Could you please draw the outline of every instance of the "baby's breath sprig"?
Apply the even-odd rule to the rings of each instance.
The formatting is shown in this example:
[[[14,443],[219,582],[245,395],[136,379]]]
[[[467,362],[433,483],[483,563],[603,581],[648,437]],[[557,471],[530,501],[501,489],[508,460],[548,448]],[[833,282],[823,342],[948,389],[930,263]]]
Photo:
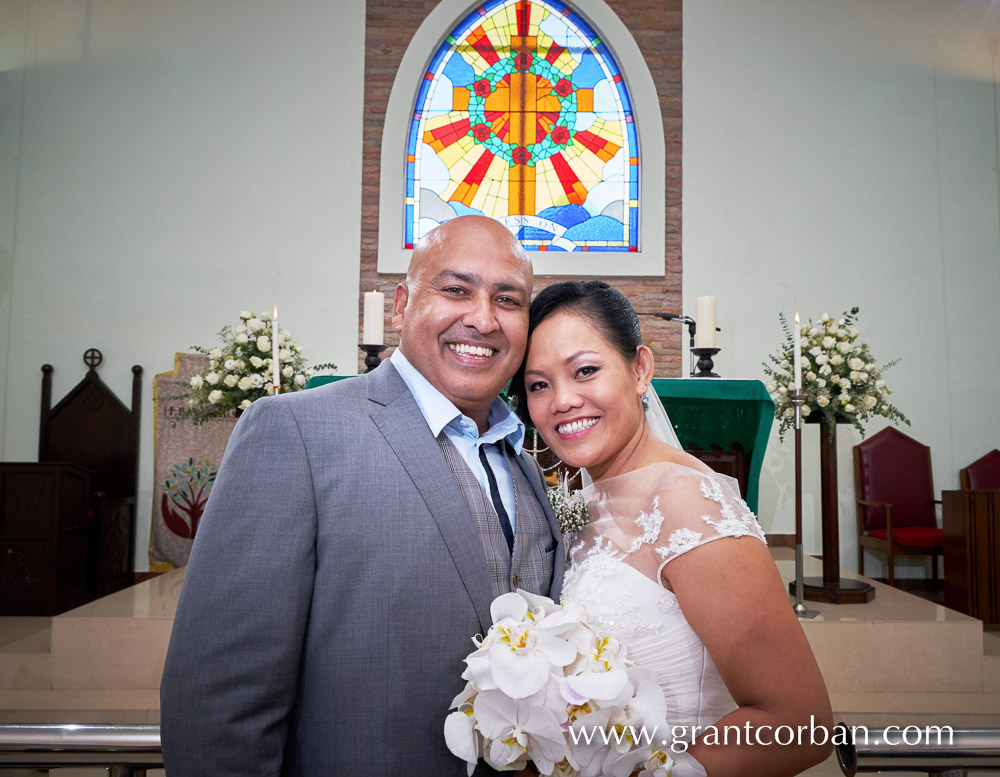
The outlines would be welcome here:
[[[580,531],[587,523],[589,518],[585,501],[581,492],[577,490],[571,492],[566,485],[564,482],[556,487],[548,489],[548,497],[561,532],[565,534],[571,534]]]

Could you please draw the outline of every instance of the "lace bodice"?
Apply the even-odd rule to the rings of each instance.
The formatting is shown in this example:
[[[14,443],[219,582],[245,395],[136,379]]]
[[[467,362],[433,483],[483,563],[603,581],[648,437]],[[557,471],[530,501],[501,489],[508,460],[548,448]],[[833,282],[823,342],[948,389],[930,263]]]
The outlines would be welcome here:
[[[697,462],[692,466],[663,462],[593,484],[583,490],[591,520],[573,541],[563,587],[563,599],[582,606],[590,623],[627,644],[630,658],[654,671],[668,701],[668,721],[673,725],[710,725],[736,707],[703,644],[688,624],[673,593],[661,585],[660,572],[674,559],[707,543],[724,538],[752,537],[767,542],[752,512],[740,498],[737,483]]]

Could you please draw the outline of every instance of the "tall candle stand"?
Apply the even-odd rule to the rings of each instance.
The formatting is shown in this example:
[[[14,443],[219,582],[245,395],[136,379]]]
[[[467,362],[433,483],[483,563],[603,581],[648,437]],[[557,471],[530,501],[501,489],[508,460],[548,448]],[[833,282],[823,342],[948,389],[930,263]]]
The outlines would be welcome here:
[[[794,467],[795,478],[795,602],[793,609],[796,615],[801,618],[813,618],[819,615],[818,611],[808,610],[803,601],[803,557],[802,534],[802,472],[801,413],[805,400],[802,394],[801,388],[796,388],[792,400],[795,411],[795,463]]]
[[[365,373],[369,373],[379,366],[381,362],[380,354],[386,350],[387,346],[383,344],[362,344],[358,347],[367,354],[364,360],[366,368]]]

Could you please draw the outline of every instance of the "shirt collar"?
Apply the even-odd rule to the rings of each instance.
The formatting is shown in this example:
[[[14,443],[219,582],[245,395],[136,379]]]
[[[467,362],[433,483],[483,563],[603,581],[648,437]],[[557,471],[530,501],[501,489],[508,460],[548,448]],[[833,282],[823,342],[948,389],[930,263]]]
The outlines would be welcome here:
[[[412,395],[432,433],[436,438],[446,426],[467,437],[478,439],[485,443],[493,443],[506,439],[517,454],[521,453],[525,435],[525,426],[502,399],[496,398],[490,406],[487,431],[480,435],[474,421],[466,416],[419,372],[408,360],[398,346],[389,358]]]

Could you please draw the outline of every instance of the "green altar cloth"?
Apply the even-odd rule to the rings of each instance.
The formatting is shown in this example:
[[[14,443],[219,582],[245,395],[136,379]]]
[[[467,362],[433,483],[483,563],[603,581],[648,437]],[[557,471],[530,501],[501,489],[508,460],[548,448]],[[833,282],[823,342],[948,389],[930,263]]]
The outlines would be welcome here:
[[[758,507],[760,473],[774,415],[773,403],[762,382],[753,380],[689,379],[653,379],[653,386],[669,415],[682,447],[689,450],[693,447],[706,451],[716,446],[726,451],[736,443],[750,459],[746,488],[746,502],[756,514]]]
[[[745,496],[748,505],[756,514],[758,507],[759,479],[774,413],[773,403],[762,382],[753,380],[691,379],[653,379],[653,386],[669,415],[682,446],[686,449],[696,448],[702,451],[718,448],[725,451],[737,444],[749,459]],[[307,388],[312,388],[352,376],[314,376],[307,384]]]

